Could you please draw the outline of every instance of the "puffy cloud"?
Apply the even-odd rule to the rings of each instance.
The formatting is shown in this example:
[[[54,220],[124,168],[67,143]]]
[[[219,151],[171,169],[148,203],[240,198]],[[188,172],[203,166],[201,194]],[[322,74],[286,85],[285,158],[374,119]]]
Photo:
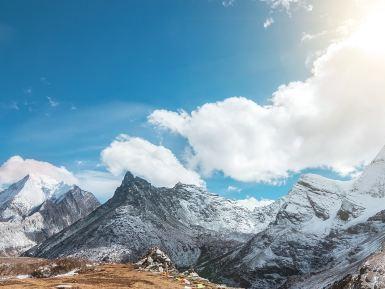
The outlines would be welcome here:
[[[307,80],[283,85],[272,95],[270,105],[261,105],[252,100],[241,97],[233,97],[214,103],[207,103],[190,113],[156,110],[149,117],[149,121],[153,124],[179,134],[187,139],[193,151],[191,162],[197,165],[204,174],[209,174],[214,171],[222,171],[225,175],[241,181],[258,181],[271,182],[286,177],[292,172],[298,172],[306,168],[327,167],[343,175],[353,173],[357,167],[371,160],[385,142],[385,80],[385,35],[380,31],[381,26],[368,24],[350,37],[333,44],[313,63],[312,74]]]
[[[202,186],[205,184],[197,173],[184,167],[170,150],[162,146],[158,146],[138,137],[130,137],[126,135],[121,135],[106,148],[102,151],[101,156],[102,161],[111,173],[115,175],[120,175],[128,170],[136,175],[144,178],[157,186],[173,187],[177,182]]]
[[[3,188],[8,185],[14,183],[18,181],[24,177],[29,174],[44,175],[48,176],[58,181],[62,181],[70,185],[77,183],[78,181],[75,176],[64,167],[58,167],[46,162],[39,161],[31,159],[24,159],[19,156],[13,156],[0,166],[0,188]]]
[[[259,208],[267,206],[273,203],[274,202],[273,200],[263,199],[259,200],[253,197],[248,197],[248,198],[241,200],[237,200],[236,203],[241,206],[251,211],[256,210],[254,209]]]

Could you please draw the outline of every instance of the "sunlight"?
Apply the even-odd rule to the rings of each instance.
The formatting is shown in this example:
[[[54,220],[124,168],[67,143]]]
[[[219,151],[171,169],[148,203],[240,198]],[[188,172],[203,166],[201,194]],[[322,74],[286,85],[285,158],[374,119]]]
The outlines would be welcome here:
[[[358,27],[358,28],[351,36],[350,40],[353,45],[358,47],[370,53],[378,53],[382,54],[385,53],[385,3],[381,3],[374,6],[370,11],[367,16]]]

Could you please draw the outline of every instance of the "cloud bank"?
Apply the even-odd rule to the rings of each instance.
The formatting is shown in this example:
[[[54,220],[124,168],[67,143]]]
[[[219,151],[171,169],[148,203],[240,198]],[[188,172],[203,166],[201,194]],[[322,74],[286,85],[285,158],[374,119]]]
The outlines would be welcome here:
[[[203,174],[208,175],[215,171],[220,171],[236,180],[251,182],[273,182],[289,176],[291,172],[297,172],[309,168],[329,168],[343,175],[354,173],[356,168],[371,160],[385,143],[385,109],[385,49],[377,49],[381,43],[385,43],[383,33],[371,37],[357,34],[347,39],[333,44],[314,62],[311,76],[304,81],[293,82],[278,88],[273,94],[268,105],[261,105],[254,101],[243,97],[233,97],[214,103],[207,103],[189,113],[182,111],[155,110],[149,117],[149,121],[157,127],[164,128],[180,135],[188,140],[193,152],[190,160]]]
[[[76,177],[64,167],[58,167],[46,162],[39,161],[31,159],[24,159],[19,156],[13,156],[0,166],[0,189],[8,185],[16,182],[20,180],[24,177],[29,174],[44,175],[48,176],[60,182],[61,181],[67,184],[71,185],[77,183],[78,181]]]
[[[158,186],[172,187],[179,182],[201,186],[204,186],[204,182],[197,173],[184,167],[170,150],[162,146],[158,146],[138,137],[130,137],[126,135],[121,135],[101,152],[101,156],[102,162],[113,175],[121,175],[127,171],[131,171],[135,175],[139,176]]]

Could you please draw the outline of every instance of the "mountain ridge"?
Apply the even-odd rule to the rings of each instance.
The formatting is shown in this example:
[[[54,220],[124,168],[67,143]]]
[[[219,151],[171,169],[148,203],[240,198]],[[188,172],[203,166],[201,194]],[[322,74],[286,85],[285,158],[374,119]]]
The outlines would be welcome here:
[[[178,184],[171,188],[156,188],[147,181],[128,172],[112,198],[87,217],[28,251],[29,255],[51,258],[69,256],[119,262],[133,261],[139,257],[150,247],[159,246],[181,267],[196,266],[198,271],[215,281],[255,289],[327,289],[349,272],[354,273],[364,260],[382,248],[385,238],[385,149],[383,149],[358,177],[349,181],[339,181],[312,174],[303,175],[287,195],[271,204],[248,212],[234,202],[194,186]]]
[[[135,260],[145,253],[149,247],[160,246],[172,257],[178,266],[190,266],[205,257],[203,251],[213,255],[220,254],[221,249],[227,251],[226,246],[231,248],[247,240],[255,231],[263,229],[269,221],[267,215],[259,210],[253,212],[231,201],[192,185],[177,184],[172,188],[156,188],[146,181],[127,172],[120,187],[118,187],[113,197],[82,221],[77,223],[28,252],[33,255],[52,257],[71,255],[104,260],[106,256],[100,256],[102,250],[112,261]],[[213,251],[204,248],[207,243]],[[91,251],[99,246],[101,250]],[[82,240],[78,238],[81,234]],[[218,248],[214,249],[216,243]]]

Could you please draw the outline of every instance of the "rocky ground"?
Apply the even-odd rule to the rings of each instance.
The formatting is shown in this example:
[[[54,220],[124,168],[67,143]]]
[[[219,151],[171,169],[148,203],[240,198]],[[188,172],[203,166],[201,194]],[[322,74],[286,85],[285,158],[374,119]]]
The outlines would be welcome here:
[[[154,270],[147,270],[139,269],[135,266],[130,264],[93,264],[72,259],[65,259],[48,261],[43,259],[25,258],[0,258],[0,268],[4,268],[0,272],[0,288],[14,289],[29,288],[51,288],[94,289],[98,288],[115,289],[123,288],[142,289],[184,289],[203,288],[208,289],[227,288],[227,287],[211,283],[207,280],[201,278],[194,272],[179,273],[176,271],[168,272],[159,272],[159,266]]]

